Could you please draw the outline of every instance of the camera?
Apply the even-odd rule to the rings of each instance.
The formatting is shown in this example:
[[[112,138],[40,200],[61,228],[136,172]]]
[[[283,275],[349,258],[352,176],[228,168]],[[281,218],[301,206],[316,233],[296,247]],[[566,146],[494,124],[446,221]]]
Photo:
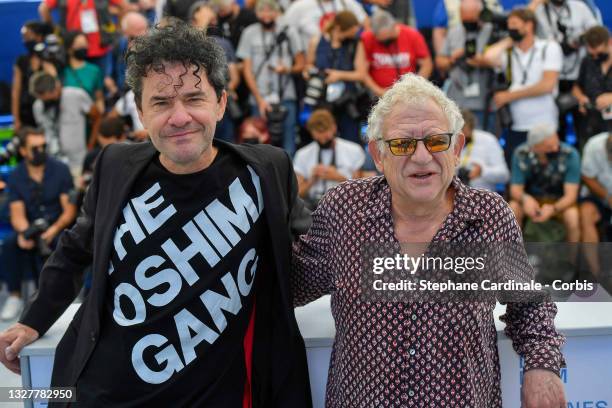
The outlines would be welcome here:
[[[483,2],[484,7],[480,15],[480,20],[484,23],[489,23],[493,25],[493,28],[491,38],[491,42],[496,42],[508,36],[507,19],[509,15],[509,12],[504,12],[502,13],[494,11],[490,9],[486,6],[486,2]]]
[[[512,125],[513,121],[511,112],[509,104],[507,104],[502,107],[497,109],[497,117],[499,124],[502,129],[509,129]],[[510,85],[506,77],[505,73],[501,72],[495,76],[493,83],[492,90],[492,95],[496,92],[508,90]]]
[[[284,128],[284,122],[288,114],[287,108],[280,104],[276,103],[271,105],[271,110],[267,112],[267,122],[268,130],[272,144],[278,146],[282,146],[283,142]]]
[[[45,232],[50,226],[46,219],[42,218],[38,218],[22,233],[24,239],[29,240],[34,240],[36,243],[37,250],[40,256],[47,257],[53,252],[49,246],[46,241],[41,238],[41,234]]]
[[[59,69],[65,66],[66,57],[64,49],[58,37],[54,34],[50,34],[45,37],[44,42],[37,43],[34,47],[34,52],[41,60],[49,62],[55,65]]]
[[[312,67],[309,71],[309,78],[306,84],[306,88],[305,92],[304,103],[310,106],[315,107],[319,105],[325,98],[326,90],[325,77],[326,77],[325,73],[320,70]]]
[[[19,137],[13,137],[4,147],[0,152],[0,165],[3,165],[9,162],[11,158],[17,156],[20,143]]]

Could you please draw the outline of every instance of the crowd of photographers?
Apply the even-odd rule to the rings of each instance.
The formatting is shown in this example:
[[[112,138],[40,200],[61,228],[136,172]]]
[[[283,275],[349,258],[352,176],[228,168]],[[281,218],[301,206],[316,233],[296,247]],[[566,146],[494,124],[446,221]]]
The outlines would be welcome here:
[[[24,305],[20,294],[22,276],[35,276],[61,231],[72,223],[101,147],[118,141],[145,142],[148,136],[139,119],[133,92],[126,88],[124,55],[133,38],[145,34],[149,26],[179,19],[207,31],[223,49],[228,62],[228,107],[214,137],[237,143],[269,143],[284,148],[293,158],[301,195],[312,209],[328,189],[347,179],[378,174],[362,138],[370,107],[404,73],[415,72],[439,85],[464,111],[466,144],[460,159],[459,178],[467,184],[504,193],[531,240],[607,241],[612,212],[612,74],[612,40],[592,0],[533,0],[507,11],[497,0],[439,0],[433,9],[433,27],[419,30],[411,0],[239,0],[152,0],[68,1],[44,0],[39,7],[40,20],[25,22],[21,32],[26,53],[15,61],[11,103],[16,136],[0,155],[0,163],[19,153],[23,159],[5,182],[10,221],[15,233],[4,240],[3,274],[11,293],[0,318],[13,319]],[[564,226],[559,234],[553,233],[555,224]],[[53,21],[53,9],[60,18]]]

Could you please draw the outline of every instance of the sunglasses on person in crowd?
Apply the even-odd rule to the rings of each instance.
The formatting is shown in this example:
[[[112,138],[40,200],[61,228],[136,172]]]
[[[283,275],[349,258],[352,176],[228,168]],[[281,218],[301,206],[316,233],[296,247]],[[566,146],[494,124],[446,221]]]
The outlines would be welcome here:
[[[383,140],[389,147],[392,154],[396,156],[407,156],[411,155],[415,152],[419,141],[423,142],[427,150],[431,153],[436,153],[448,150],[450,146],[453,133],[441,133],[437,134],[429,135],[421,139],[411,138],[400,138],[388,140]]]

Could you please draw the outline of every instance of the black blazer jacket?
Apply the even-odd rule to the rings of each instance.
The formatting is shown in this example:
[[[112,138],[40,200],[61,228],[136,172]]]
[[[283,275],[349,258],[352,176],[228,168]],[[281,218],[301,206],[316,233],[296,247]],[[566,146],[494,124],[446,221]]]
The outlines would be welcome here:
[[[56,249],[42,270],[38,290],[19,321],[33,328],[43,335],[67,308],[76,296],[73,282],[80,281],[85,268],[91,264],[93,277],[90,293],[78,311],[57,348],[52,377],[52,386],[75,386],[78,379],[98,341],[107,283],[106,276],[116,225],[134,182],[157,153],[152,143],[111,145],[103,150],[98,158],[92,182],[85,197],[81,212],[74,226],[63,233]],[[253,356],[252,390],[254,407],[311,407],[311,399],[305,347],[295,319],[290,286],[290,258],[292,236],[306,232],[310,224],[310,215],[297,195],[297,183],[290,158],[283,150],[265,145],[235,145],[215,140],[214,144],[236,153],[260,176],[274,272],[263,278],[258,287]],[[49,406],[66,406],[58,403]]]

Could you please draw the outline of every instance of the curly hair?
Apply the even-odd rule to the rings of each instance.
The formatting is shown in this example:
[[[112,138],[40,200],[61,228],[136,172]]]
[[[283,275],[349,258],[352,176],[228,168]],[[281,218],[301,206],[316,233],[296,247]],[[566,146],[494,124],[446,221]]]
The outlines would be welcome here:
[[[126,75],[126,81],[135,94],[135,103],[141,109],[143,83],[143,79],[151,71],[160,74],[165,74],[165,64],[182,64],[186,71],[180,77],[188,74],[191,68],[191,74],[198,78],[197,87],[201,81],[199,75],[202,68],[205,72],[208,80],[220,101],[227,82],[227,64],[224,51],[212,37],[207,37],[205,32],[192,27],[183,22],[173,21],[172,23],[164,26],[158,25],[144,36],[134,39],[126,55],[127,70]],[[179,85],[174,86],[179,89],[182,85],[182,81]]]

